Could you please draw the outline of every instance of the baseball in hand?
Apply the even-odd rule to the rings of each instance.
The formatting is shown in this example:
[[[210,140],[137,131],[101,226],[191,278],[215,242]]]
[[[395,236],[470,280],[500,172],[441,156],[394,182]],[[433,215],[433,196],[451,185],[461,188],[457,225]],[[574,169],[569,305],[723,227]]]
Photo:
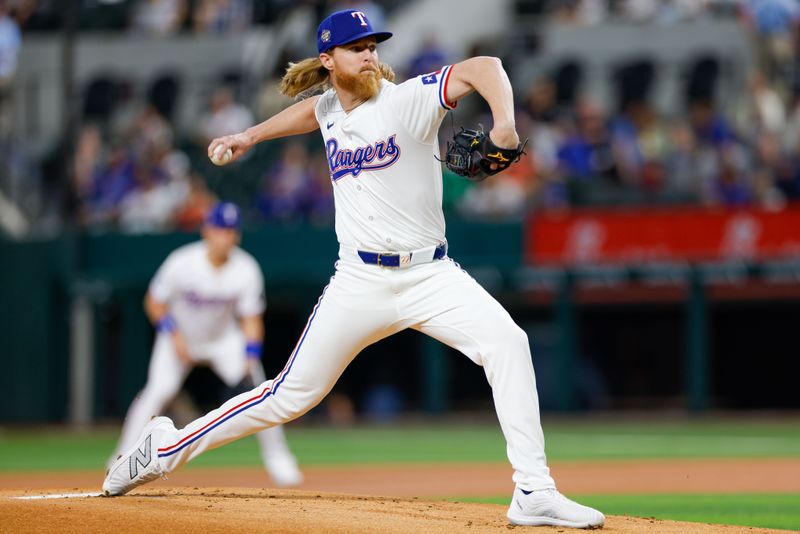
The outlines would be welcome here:
[[[225,149],[224,145],[218,145],[215,149],[210,158],[211,162],[216,165],[219,166],[225,165],[230,162],[233,156],[231,148],[227,148],[223,154],[223,150]]]

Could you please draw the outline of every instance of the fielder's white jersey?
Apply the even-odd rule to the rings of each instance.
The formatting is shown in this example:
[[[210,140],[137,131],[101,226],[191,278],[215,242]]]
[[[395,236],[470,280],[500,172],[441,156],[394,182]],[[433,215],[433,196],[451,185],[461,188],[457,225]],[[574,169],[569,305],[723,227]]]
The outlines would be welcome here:
[[[445,224],[442,208],[442,182],[440,162],[435,157],[439,155],[438,130],[444,115],[456,105],[446,102],[445,95],[451,66],[446,66],[438,71],[396,84],[382,80],[379,94],[348,113],[344,112],[335,90],[327,90],[317,102],[315,111],[325,143],[334,192],[336,233],[340,243],[357,249],[375,251],[409,251],[443,243],[445,236]]]
[[[205,342],[219,337],[236,324],[237,317],[246,317],[263,313],[265,307],[263,275],[255,259],[248,253],[237,247],[232,248],[228,261],[219,268],[213,266],[208,258],[206,242],[200,241],[183,246],[172,252],[161,266],[151,282],[149,292],[154,299],[167,304],[170,313],[188,342]]]

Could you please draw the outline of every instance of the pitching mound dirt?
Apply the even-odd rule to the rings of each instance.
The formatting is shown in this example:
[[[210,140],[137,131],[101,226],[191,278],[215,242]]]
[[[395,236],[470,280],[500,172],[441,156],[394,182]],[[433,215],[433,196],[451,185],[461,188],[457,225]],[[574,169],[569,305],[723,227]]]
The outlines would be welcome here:
[[[350,495],[300,491],[187,487],[155,490],[142,488],[127,496],[114,498],[84,497],[21,500],[13,497],[21,494],[8,491],[0,492],[0,532],[124,533],[133,532],[209,533],[260,532],[295,534],[362,533],[495,533],[513,530],[520,532],[574,532],[569,529],[550,527],[514,527],[505,520],[505,506],[497,505]],[[709,525],[638,518],[612,516],[607,518],[605,532],[628,534],[650,533],[673,534],[695,533],[716,534],[786,532],[757,528]],[[86,489],[70,488],[43,492],[48,494],[96,492],[97,488]],[[27,497],[44,494],[28,490]]]

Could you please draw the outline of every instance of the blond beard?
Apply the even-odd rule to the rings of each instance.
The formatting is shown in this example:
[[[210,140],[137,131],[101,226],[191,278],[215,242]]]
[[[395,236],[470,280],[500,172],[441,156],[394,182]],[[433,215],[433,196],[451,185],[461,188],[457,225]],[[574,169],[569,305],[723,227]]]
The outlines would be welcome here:
[[[382,77],[380,70],[373,72],[368,71],[353,75],[342,73],[336,74],[336,81],[341,89],[352,94],[358,99],[363,102],[377,95],[380,89],[380,84]]]

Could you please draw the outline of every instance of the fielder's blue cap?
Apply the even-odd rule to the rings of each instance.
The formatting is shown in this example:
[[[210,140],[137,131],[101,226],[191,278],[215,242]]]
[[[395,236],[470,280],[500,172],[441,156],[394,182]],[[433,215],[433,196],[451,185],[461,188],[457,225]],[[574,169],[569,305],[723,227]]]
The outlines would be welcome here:
[[[332,13],[320,23],[317,32],[317,41],[319,54],[325,52],[334,47],[339,46],[370,36],[374,36],[378,42],[383,42],[393,35],[389,32],[376,32],[363,12],[355,10],[343,10]]]
[[[239,230],[241,227],[241,214],[237,205],[230,202],[219,202],[212,207],[207,216],[205,221],[207,225],[222,228],[234,229]]]

